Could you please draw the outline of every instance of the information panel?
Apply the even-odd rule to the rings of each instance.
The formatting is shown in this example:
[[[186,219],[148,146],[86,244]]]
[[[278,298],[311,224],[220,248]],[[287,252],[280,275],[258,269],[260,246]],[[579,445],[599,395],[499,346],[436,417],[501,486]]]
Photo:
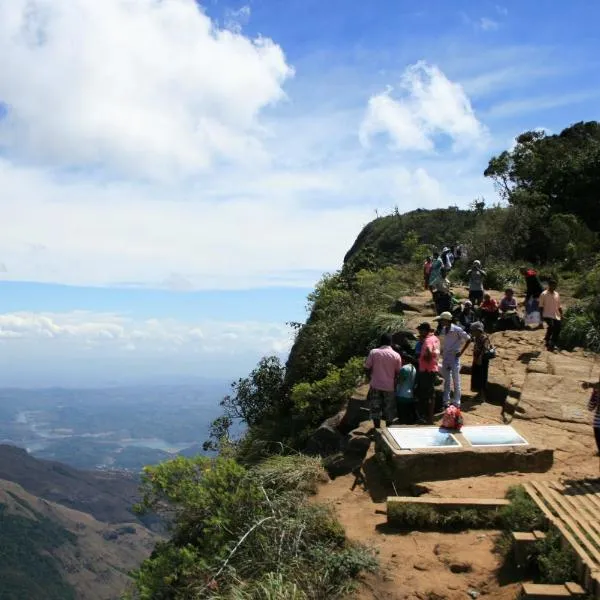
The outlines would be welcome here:
[[[392,427],[387,428],[390,434],[401,449],[420,449],[431,448],[458,447],[462,446],[459,442],[449,430],[436,427],[414,427],[410,428],[396,427]]]
[[[509,446],[528,445],[527,441],[509,425],[485,425],[481,426],[464,426],[461,431],[466,440],[474,447],[483,446]]]

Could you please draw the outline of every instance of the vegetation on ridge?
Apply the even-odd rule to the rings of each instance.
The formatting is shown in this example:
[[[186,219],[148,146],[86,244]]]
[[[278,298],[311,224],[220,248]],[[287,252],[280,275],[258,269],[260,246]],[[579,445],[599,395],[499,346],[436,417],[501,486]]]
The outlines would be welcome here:
[[[171,540],[159,544],[151,556],[134,575],[137,589],[136,596],[141,600],[170,600],[198,598],[254,600],[274,598],[287,598],[299,600],[336,598],[352,589],[354,580],[361,571],[375,569],[375,557],[365,547],[347,542],[343,529],[329,508],[307,500],[318,481],[326,477],[318,460],[297,455],[273,457],[258,466],[246,468],[230,458],[179,458],[145,470],[144,498],[141,508],[162,513],[172,520]]]

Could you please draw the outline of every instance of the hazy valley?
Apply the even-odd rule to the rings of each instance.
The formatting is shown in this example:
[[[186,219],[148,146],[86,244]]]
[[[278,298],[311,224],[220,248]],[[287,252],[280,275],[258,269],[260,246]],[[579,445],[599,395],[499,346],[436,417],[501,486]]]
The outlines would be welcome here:
[[[227,392],[227,383],[216,381],[203,385],[117,387],[100,389],[63,389],[57,388],[33,390],[13,389],[0,389],[0,443],[18,446],[25,449],[34,457],[58,461],[80,469],[101,469],[139,471],[145,465],[159,462],[179,452],[185,455],[199,454],[210,423],[219,413],[219,400]]]

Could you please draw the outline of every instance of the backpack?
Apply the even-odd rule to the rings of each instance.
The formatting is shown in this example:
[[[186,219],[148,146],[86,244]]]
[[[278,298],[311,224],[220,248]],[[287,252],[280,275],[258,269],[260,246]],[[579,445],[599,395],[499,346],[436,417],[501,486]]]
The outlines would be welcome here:
[[[459,431],[462,427],[463,423],[463,419],[462,414],[459,408],[451,404],[445,411],[442,418],[441,427],[447,429]]]

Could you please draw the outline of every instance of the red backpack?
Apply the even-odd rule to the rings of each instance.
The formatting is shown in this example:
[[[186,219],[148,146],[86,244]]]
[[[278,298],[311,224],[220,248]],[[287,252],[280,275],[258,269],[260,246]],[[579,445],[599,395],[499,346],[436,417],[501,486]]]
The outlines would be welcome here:
[[[461,411],[459,408],[451,404],[445,411],[442,418],[441,427],[446,429],[450,429],[458,431],[462,428],[463,423],[463,419]]]

